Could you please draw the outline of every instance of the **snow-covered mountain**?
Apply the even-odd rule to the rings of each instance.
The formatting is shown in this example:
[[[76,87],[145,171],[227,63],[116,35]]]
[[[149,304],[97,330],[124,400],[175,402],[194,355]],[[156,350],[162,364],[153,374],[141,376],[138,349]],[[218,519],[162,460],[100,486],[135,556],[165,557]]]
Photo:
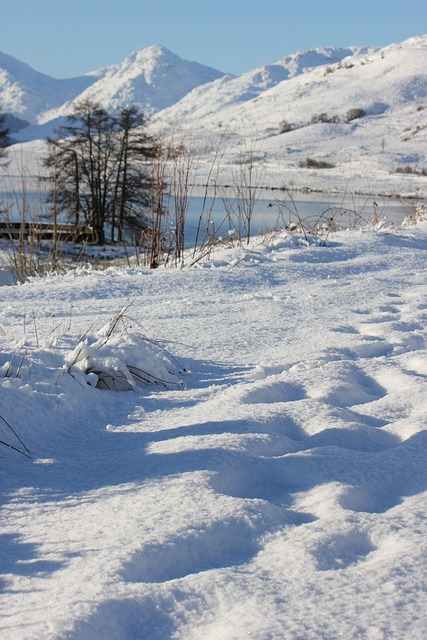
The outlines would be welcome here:
[[[68,102],[60,108],[44,114],[40,121],[45,122],[50,119],[69,114],[77,100],[88,99],[98,102],[108,110],[113,111],[123,106],[138,104],[147,114],[153,114],[174,104],[181,100],[185,95],[196,87],[216,80],[224,75],[221,71],[194,62],[186,61],[164,47],[156,45],[137,50],[123,60],[120,64],[101,69],[93,74],[99,76],[96,82],[78,96],[76,100]]]
[[[58,107],[77,96],[93,83],[97,79],[89,75],[67,79],[56,79],[37,71],[27,64],[22,62],[11,56],[0,52],[0,111],[9,113],[34,123],[41,113]]]
[[[194,91],[176,105],[160,113],[153,123],[155,130],[164,133],[170,131],[175,135],[178,129],[186,136],[190,136],[196,152],[207,159],[218,147],[225,151],[227,164],[232,165],[237,161],[243,144],[248,143],[268,165],[272,175],[271,184],[280,179],[284,168],[293,171],[292,180],[301,181],[300,163],[309,156],[326,160],[336,167],[336,179],[345,175],[347,180],[356,174],[370,180],[380,172],[389,175],[400,165],[411,165],[418,170],[427,167],[427,34],[379,49],[358,50],[338,62],[307,69],[297,75],[275,83],[267,79],[265,90],[255,91],[254,74],[249,83],[254,96],[248,99],[243,86],[249,75],[230,81],[225,79]],[[359,117],[354,119],[346,117],[350,110],[358,110]],[[259,76],[259,87],[267,77],[266,67]],[[290,64],[298,72],[298,66],[293,59]]]
[[[64,80],[58,80],[36,71],[29,66],[5,54],[0,54],[0,110],[25,118],[33,124],[43,124],[69,114],[76,102],[83,99],[89,99],[99,102],[110,111],[135,102],[147,113],[153,114],[180,103],[178,114],[186,115],[188,111],[194,116],[200,117],[252,99],[283,81],[309,71],[321,65],[336,63],[358,51],[354,48],[343,49],[330,47],[299,52],[287,56],[273,64],[263,66],[237,77],[197,63],[184,60],[164,47],[157,45],[136,50],[120,63],[91,71],[80,77]],[[31,131],[31,137],[38,133]],[[44,127],[39,133],[43,136]]]
[[[263,66],[243,74],[237,77],[228,75],[208,84],[196,88],[178,103],[161,114],[161,121],[167,123],[170,119],[174,126],[179,123],[198,121],[210,116],[227,119],[227,110],[231,107],[239,106],[256,98],[268,90],[285,81],[310,71],[320,66],[332,65],[354,55],[367,52],[368,48],[338,48],[329,47],[297,52],[282,59],[273,64]]]
[[[338,50],[341,54],[339,61],[319,66],[305,66],[304,61],[315,62],[327,58],[313,52],[291,56],[278,63],[232,80],[226,78],[194,91],[178,104],[160,114],[158,120],[166,125],[194,128],[198,123],[207,128],[225,124],[229,130],[253,136],[278,127],[280,122],[286,119],[297,126],[308,123],[313,116],[326,111],[332,116],[343,116],[350,108],[362,108],[369,114],[377,114],[427,96],[427,36],[421,36],[381,49],[357,50],[351,55],[345,55],[349,50]]]
[[[152,46],[135,51],[119,64],[104,67],[75,78],[59,80],[37,71],[30,66],[6,54],[0,53],[0,112],[6,112],[25,119],[34,124],[42,124],[70,113],[76,101],[89,99],[100,102],[105,108],[112,110],[135,103],[148,113],[154,113],[176,103],[195,87],[215,80],[224,75],[221,71],[196,63],[184,60],[162,46]]]
[[[83,78],[88,87],[55,108],[37,111],[31,96],[41,94],[40,85],[52,87],[43,75],[38,85],[40,74],[26,68],[29,89],[25,95],[26,104],[31,104],[38,123],[17,133],[13,138],[21,142],[46,138],[80,99],[88,98],[99,102],[108,109],[115,109],[134,102],[153,115],[151,126],[153,132],[188,135],[197,154],[208,159],[219,144],[226,154],[226,164],[233,166],[243,143],[247,141],[268,164],[279,181],[283,168],[294,172],[292,180],[299,179],[301,161],[309,156],[322,157],[337,166],[337,177],[360,175],[370,179],[377,171],[389,174],[400,164],[423,168],[427,165],[427,36],[419,36],[382,48],[326,48],[296,53],[237,77],[183,60],[163,47],[155,46],[136,51],[119,64],[93,71]],[[22,111],[13,108],[13,101],[6,104],[7,86],[0,83],[0,109],[22,116]],[[346,118],[351,109],[360,111],[357,119]],[[67,85],[75,90],[82,79],[75,79]]]

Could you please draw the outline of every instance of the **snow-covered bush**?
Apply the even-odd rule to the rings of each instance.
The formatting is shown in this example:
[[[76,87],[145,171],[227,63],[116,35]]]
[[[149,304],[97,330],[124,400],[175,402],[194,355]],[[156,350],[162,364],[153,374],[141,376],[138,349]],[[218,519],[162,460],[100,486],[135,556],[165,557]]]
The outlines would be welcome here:
[[[412,212],[406,216],[402,222],[402,227],[412,226],[427,221],[427,212],[425,204],[421,203],[417,203]]]
[[[315,158],[308,157],[300,162],[299,165],[301,168],[326,169],[330,169],[335,167],[334,164],[324,160],[315,159]]]
[[[365,110],[361,108],[353,108],[349,110],[348,110],[345,117],[346,121],[347,122],[351,122],[351,121],[365,117],[367,115]]]
[[[289,132],[294,130],[299,127],[293,123],[288,122],[285,118],[284,120],[283,119],[279,124],[279,134],[281,134]]]
[[[311,119],[310,124],[328,123],[332,124],[336,124],[340,122],[340,120],[339,116],[335,115],[330,115],[325,112],[321,112],[323,113],[313,115]]]
[[[133,320],[126,315],[126,310],[122,310],[112,318],[110,322],[93,337],[86,336],[80,341],[72,352],[68,353],[65,359],[66,370],[74,377],[83,383],[101,389],[120,391],[131,391],[140,384],[157,385],[166,388],[172,386],[182,386],[182,375],[185,371],[165,348],[160,341],[152,340],[133,328]]]

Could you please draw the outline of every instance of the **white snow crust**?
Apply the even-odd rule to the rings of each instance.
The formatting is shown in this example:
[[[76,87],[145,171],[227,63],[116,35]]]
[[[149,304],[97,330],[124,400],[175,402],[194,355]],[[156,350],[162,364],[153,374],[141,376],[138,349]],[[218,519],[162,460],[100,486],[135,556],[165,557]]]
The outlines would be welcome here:
[[[284,233],[267,242],[254,238],[247,249],[221,249],[197,268],[150,272],[138,267],[81,270],[0,289],[0,414],[12,425],[32,453],[31,460],[0,446],[0,636],[8,640],[201,640],[338,640],[424,640],[426,634],[427,376],[427,225],[335,233],[325,246],[311,246]],[[98,390],[90,379],[69,374],[70,355],[80,341],[102,345],[108,330],[95,333],[125,306],[136,324],[97,355],[105,365],[110,357],[144,366],[150,356],[149,341],[141,349],[134,332],[157,339],[157,348],[167,347],[166,368],[177,362],[185,388],[138,385],[131,391]],[[21,447],[9,428],[2,422],[0,439]]]

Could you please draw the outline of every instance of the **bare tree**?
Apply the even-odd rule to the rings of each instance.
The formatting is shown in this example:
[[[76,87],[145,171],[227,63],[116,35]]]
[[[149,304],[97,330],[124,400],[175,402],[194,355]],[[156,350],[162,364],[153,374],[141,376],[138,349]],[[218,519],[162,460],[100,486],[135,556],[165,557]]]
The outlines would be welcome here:
[[[84,101],[76,106],[75,110],[68,118],[68,123],[58,129],[56,137],[48,139],[48,151],[44,165],[49,169],[49,181],[55,185],[55,194],[51,193],[51,198],[59,196],[58,206],[71,217],[75,225],[84,223],[92,227],[98,244],[104,244],[108,230],[111,241],[123,240],[125,228],[141,228],[146,224],[147,210],[150,206],[153,186],[150,170],[150,163],[156,155],[158,146],[155,140],[145,132],[145,116],[135,107],[124,109],[116,115],[107,113],[102,107],[90,101]]]
[[[153,181],[152,175],[147,166],[160,154],[160,147],[153,137],[148,135],[145,130],[146,120],[144,115],[135,106],[121,109],[114,123],[116,131],[116,142],[117,146],[115,156],[117,164],[117,170],[114,177],[114,194],[112,210],[112,239],[114,239],[114,227],[118,227],[118,240],[122,240],[125,226],[136,227],[141,227],[141,211],[146,210],[152,205],[153,190],[158,188],[157,182]],[[145,214],[145,225],[147,222],[147,215]]]

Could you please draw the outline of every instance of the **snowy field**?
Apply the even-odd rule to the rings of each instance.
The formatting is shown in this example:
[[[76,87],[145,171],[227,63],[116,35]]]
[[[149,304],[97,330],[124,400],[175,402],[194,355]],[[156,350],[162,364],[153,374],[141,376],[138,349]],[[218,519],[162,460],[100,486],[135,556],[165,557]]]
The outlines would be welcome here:
[[[197,269],[149,272],[136,268],[83,271],[0,289],[0,364],[2,368],[0,415],[12,425],[31,452],[32,460],[1,446],[0,637],[8,640],[399,640],[426,639],[427,456],[427,331],[427,223],[412,228],[335,233],[326,247],[310,246],[282,234],[266,245],[254,240],[250,248],[223,250]],[[96,389],[97,373],[87,373],[76,345],[84,334],[84,360],[95,370],[119,371],[130,381],[124,362],[147,363],[159,377],[169,376],[170,387],[142,386],[123,392]],[[127,304],[131,319],[109,344],[97,331]],[[0,439],[26,452],[5,423],[1,425]],[[168,343],[145,343],[139,332]],[[164,346],[178,359],[166,358]]]

